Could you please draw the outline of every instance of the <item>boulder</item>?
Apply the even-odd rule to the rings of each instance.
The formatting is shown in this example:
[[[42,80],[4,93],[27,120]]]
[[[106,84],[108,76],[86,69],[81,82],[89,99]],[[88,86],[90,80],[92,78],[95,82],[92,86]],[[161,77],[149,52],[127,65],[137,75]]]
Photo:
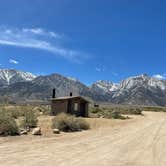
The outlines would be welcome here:
[[[21,130],[20,133],[20,135],[27,135],[28,133],[28,131],[24,129],[25,130]]]
[[[60,134],[60,130],[58,129],[53,129],[53,133],[56,134]]]
[[[32,135],[41,135],[41,128],[39,127],[35,128],[34,128],[32,132]]]

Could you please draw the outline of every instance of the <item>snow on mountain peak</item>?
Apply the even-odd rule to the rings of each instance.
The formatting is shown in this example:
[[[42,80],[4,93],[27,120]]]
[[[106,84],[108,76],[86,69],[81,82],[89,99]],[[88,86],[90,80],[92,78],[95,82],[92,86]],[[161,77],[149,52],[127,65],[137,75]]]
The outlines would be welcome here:
[[[68,79],[75,82],[79,81],[79,80],[73,77],[67,77]]]
[[[27,72],[18,71],[18,75],[19,73],[20,75],[24,80],[25,78],[25,81],[30,81],[36,78],[36,76],[31,73]]]
[[[161,90],[165,90],[166,89],[166,85],[165,80],[161,80],[153,77],[151,77],[148,82],[148,85],[155,88],[160,88]]]
[[[118,86],[118,84],[114,84],[113,82],[109,81],[100,80],[98,81],[92,85],[93,90],[98,91],[100,90],[101,92],[101,90],[106,93],[107,93],[117,90]]]
[[[12,83],[20,82],[25,81],[30,81],[34,79],[35,77],[36,79],[36,76],[28,72],[16,71],[18,70],[10,69],[0,69],[0,83],[4,85],[7,85],[5,84],[10,85]]]

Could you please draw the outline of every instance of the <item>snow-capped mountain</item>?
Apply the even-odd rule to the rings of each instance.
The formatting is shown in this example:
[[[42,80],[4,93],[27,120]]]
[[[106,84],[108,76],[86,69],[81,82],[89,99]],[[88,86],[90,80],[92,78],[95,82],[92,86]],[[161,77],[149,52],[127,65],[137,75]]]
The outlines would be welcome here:
[[[103,94],[108,93],[109,93],[113,92],[117,90],[119,85],[114,83],[110,81],[98,80],[100,81],[98,81],[93,84],[92,83],[91,89],[92,91]]]
[[[35,77],[36,79],[36,76],[28,72],[25,72],[12,69],[0,69],[0,85],[2,86],[6,86],[14,83],[28,81],[32,81]]]
[[[127,104],[131,104],[150,105],[166,105],[166,80],[162,80],[152,77],[151,77],[146,74],[143,74],[138,76],[127,78],[129,79],[124,80],[119,84],[119,88],[117,89],[112,97],[112,102],[116,103]]]
[[[34,100],[47,101],[49,100],[52,94],[52,89],[56,87],[56,96],[64,96],[69,95],[70,92],[73,92],[73,95],[81,95],[92,99],[96,101],[101,101],[108,102],[116,104],[124,104],[147,105],[153,105],[166,106],[166,80],[161,80],[144,74],[137,76],[128,78],[122,81],[118,85],[110,81],[98,81],[89,87],[79,81],[75,79],[63,76],[59,74],[54,74],[43,76],[39,76],[37,77],[30,73],[18,71],[17,70],[1,69],[0,72],[0,101],[3,101],[3,97],[7,95],[10,96],[10,100],[15,102],[20,101],[30,101]]]
[[[96,100],[104,101],[107,99],[100,94],[96,94],[91,91],[91,89],[79,81],[71,79],[55,73],[55,74],[48,75],[44,76],[39,76],[34,79],[31,81],[13,83],[6,87],[2,88],[0,88],[0,100],[2,100],[1,97],[6,95],[6,92],[10,92],[10,100],[16,102],[20,102],[21,101],[25,102],[34,100],[35,101],[49,101],[52,95],[52,89],[55,88],[56,90],[56,97],[62,96],[66,96],[70,94],[71,91],[75,97],[75,95],[80,95],[86,97]]]
[[[159,88],[163,90],[165,90],[166,88],[165,84],[165,80],[161,80],[153,77],[151,77],[146,74],[143,74],[138,76],[127,78],[129,79],[123,80],[120,84],[119,89],[129,89],[133,87],[134,86],[145,86],[151,88],[149,87],[153,88],[151,87],[155,88]]]

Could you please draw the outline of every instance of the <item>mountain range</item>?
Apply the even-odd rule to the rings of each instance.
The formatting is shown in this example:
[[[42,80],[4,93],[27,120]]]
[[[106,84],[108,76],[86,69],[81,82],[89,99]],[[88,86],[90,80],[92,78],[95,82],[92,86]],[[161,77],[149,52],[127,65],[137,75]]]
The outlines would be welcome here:
[[[51,97],[52,93],[52,88],[56,88],[56,97],[69,95],[70,91],[75,95],[80,95],[86,97],[95,101],[106,102],[117,104],[126,104],[143,105],[166,106],[166,80],[162,80],[152,77],[148,76],[147,74],[143,74],[138,76],[128,78],[122,81],[118,84],[108,81],[101,80],[94,83],[90,86],[87,86],[78,80],[69,77],[65,77],[59,74],[54,74],[43,76],[36,76],[28,72],[19,71],[14,69],[0,69],[0,101],[3,102],[7,99],[11,102],[19,103],[20,102],[28,102],[32,101],[39,102],[37,101],[44,102],[42,101],[48,102]]]

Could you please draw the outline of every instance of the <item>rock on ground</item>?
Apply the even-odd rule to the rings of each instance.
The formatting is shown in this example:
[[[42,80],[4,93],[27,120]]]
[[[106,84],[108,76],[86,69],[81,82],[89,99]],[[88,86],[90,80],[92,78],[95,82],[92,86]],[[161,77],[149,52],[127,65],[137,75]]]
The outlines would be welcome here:
[[[56,134],[60,134],[60,130],[58,129],[53,129],[53,133]]]
[[[34,128],[32,132],[32,135],[41,135],[41,128],[39,127],[35,128]]]

